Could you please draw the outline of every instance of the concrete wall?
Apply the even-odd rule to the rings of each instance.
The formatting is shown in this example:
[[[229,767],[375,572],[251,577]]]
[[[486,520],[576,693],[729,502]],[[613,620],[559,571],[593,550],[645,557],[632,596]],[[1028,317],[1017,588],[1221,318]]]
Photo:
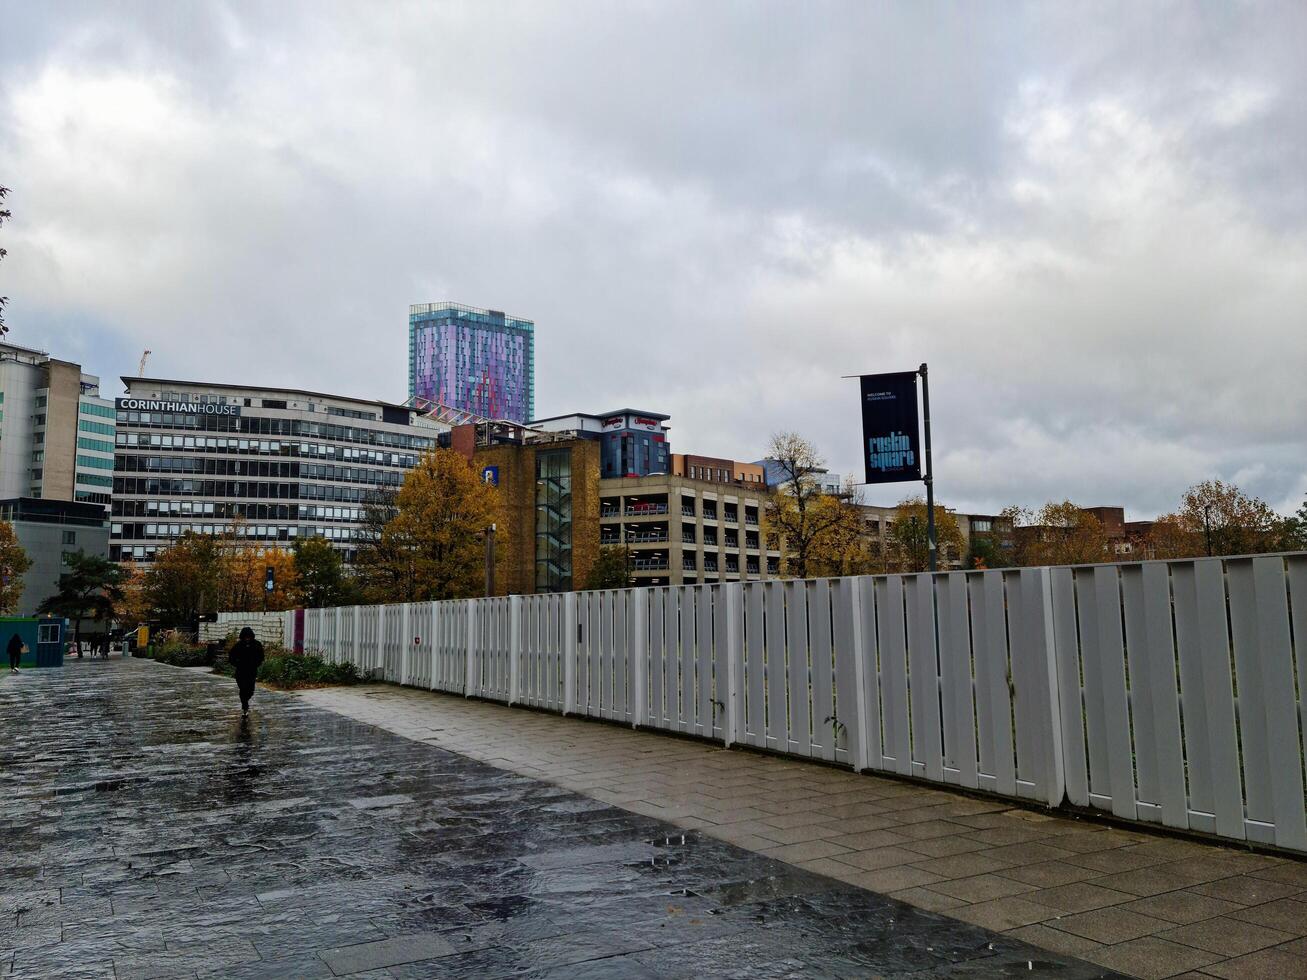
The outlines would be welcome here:
[[[29,495],[31,487],[32,416],[35,392],[43,376],[41,367],[13,360],[2,360],[0,364],[0,391],[5,394],[0,406],[0,499],[10,499]]]
[[[34,616],[37,605],[44,599],[57,591],[59,578],[66,570],[62,563],[62,555],[81,549],[88,554],[108,556],[109,527],[92,527],[18,520],[14,522],[15,534],[33,564],[23,576],[24,590],[19,602],[18,616]],[[65,541],[65,534],[72,534],[74,541]],[[88,629],[88,623],[83,622],[83,630]]]
[[[80,389],[82,373],[79,365],[51,359],[48,363],[48,397],[46,409],[45,452],[41,485],[41,497],[45,499],[74,500],[76,447]]]
[[[230,633],[237,633],[247,626],[252,629],[257,639],[266,644],[273,643],[284,644],[286,618],[294,615],[293,611],[284,612],[220,612],[216,623],[200,623],[198,636],[201,644],[225,639]]]

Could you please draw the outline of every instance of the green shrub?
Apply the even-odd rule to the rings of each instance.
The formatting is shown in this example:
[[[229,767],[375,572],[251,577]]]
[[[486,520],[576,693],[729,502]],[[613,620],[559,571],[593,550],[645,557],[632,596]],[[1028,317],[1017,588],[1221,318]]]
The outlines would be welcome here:
[[[213,653],[207,646],[193,644],[180,637],[172,636],[162,640],[159,645],[150,647],[149,656],[156,661],[174,666],[185,667],[212,666],[215,662]]]
[[[332,664],[315,654],[298,654],[287,650],[279,644],[265,644],[265,659],[258,671],[257,679],[271,686],[288,689],[333,685],[348,685],[358,683],[364,679],[352,663]],[[214,672],[230,676],[234,674],[234,669],[224,655],[214,664]]]

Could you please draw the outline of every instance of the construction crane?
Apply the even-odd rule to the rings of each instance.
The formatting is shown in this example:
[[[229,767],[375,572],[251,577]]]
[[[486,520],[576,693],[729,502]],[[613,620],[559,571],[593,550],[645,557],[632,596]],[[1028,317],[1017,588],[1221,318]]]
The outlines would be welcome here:
[[[137,377],[143,377],[147,360],[153,351],[146,349],[143,352],[138,365],[138,372]]]

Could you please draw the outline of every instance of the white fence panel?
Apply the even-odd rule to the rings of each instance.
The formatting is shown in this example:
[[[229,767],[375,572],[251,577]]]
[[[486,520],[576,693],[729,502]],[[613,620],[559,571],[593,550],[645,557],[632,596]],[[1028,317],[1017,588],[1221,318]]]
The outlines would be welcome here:
[[[520,698],[524,703],[534,707],[561,712],[564,706],[563,637],[563,604],[561,596],[551,595],[523,597],[522,630],[520,676]]]
[[[1307,851],[1307,804],[1304,799],[1303,750],[1303,607],[1307,606],[1306,557],[1276,555],[1230,559],[1204,559],[1052,569],[1056,648],[1068,797],[1073,803],[1112,811],[1115,815]]]
[[[1307,555],[1278,556],[673,587],[304,611],[304,647],[379,677],[428,688],[682,733],[1008,796],[1108,810],[1120,817],[1307,851],[1303,728],[1307,721]]]

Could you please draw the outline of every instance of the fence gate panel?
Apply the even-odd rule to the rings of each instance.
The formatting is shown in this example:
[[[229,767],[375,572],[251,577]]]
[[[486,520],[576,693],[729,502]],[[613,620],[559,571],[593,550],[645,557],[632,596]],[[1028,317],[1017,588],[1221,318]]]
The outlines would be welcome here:
[[[785,611],[783,583],[769,582],[764,585],[765,595],[763,627],[764,643],[764,668],[766,683],[766,747],[776,751],[787,751],[789,739],[785,650]]]
[[[903,576],[891,575],[876,580],[877,648],[880,661],[881,701],[883,758],[875,766],[908,776],[912,771],[909,723],[906,624],[904,608]]]
[[[1230,615],[1236,667],[1248,838],[1298,849],[1307,848],[1307,824],[1304,813],[1303,779],[1284,558],[1268,556],[1227,561]]]
[[[1130,721],[1127,707],[1122,615],[1118,571],[1115,565],[1101,565],[1075,570],[1081,659],[1085,682],[1085,721],[1089,751],[1090,803],[1126,819],[1136,819]]]
[[[812,755],[828,761],[836,761],[837,748],[843,741],[840,727],[843,723],[838,715],[835,699],[834,650],[832,636],[831,603],[831,582],[823,579],[812,582],[807,591],[811,681]]]
[[[936,642],[933,582],[934,576],[927,574],[904,576],[904,588],[907,610],[908,668],[909,699],[911,708],[910,722],[913,774],[938,782],[943,781],[943,754],[940,709],[940,683]]]
[[[786,609],[785,647],[788,665],[788,696],[789,710],[787,751],[805,755],[812,755],[812,736],[809,698],[811,681],[809,658],[807,624],[807,585],[802,579],[785,582],[784,593]]]
[[[655,588],[650,592],[650,612],[648,620],[649,707],[648,722],[652,728],[670,728],[667,704],[667,678],[666,661],[667,657],[666,626],[667,607],[670,599],[670,591],[665,588]]]
[[[1138,817],[1178,828],[1188,827],[1183,749],[1181,738],[1177,669],[1172,621],[1169,569],[1165,563],[1154,562],[1124,566],[1121,571],[1134,751],[1136,763]],[[1068,789],[1071,759],[1067,757]]]
[[[1011,643],[1010,663],[1015,692],[1013,704],[1016,731],[1017,795],[1049,802],[1060,802],[1064,792],[1061,770],[1061,738],[1053,712],[1054,684],[1051,621],[1052,611],[1049,599],[1047,569],[1035,568],[1006,573]]]
[[[1173,565],[1176,636],[1180,665],[1182,706],[1190,787],[1190,827],[1239,839],[1245,836],[1244,815],[1238,754],[1223,571],[1220,559],[1198,559]]]
[[[720,719],[717,706],[714,702],[714,660],[713,627],[714,605],[721,594],[719,586],[707,586],[696,590],[694,663],[696,712],[694,733],[703,737],[712,737]]]
[[[968,614],[968,576],[960,571],[935,576],[938,617],[939,652],[942,711],[944,781],[974,789],[978,787],[976,728],[973,694],[972,656]]]
[[[740,740],[756,747],[765,747],[767,743],[766,712],[766,692],[764,602],[766,586],[759,583],[744,584],[744,611],[745,653],[744,686],[746,699],[745,730]]]

